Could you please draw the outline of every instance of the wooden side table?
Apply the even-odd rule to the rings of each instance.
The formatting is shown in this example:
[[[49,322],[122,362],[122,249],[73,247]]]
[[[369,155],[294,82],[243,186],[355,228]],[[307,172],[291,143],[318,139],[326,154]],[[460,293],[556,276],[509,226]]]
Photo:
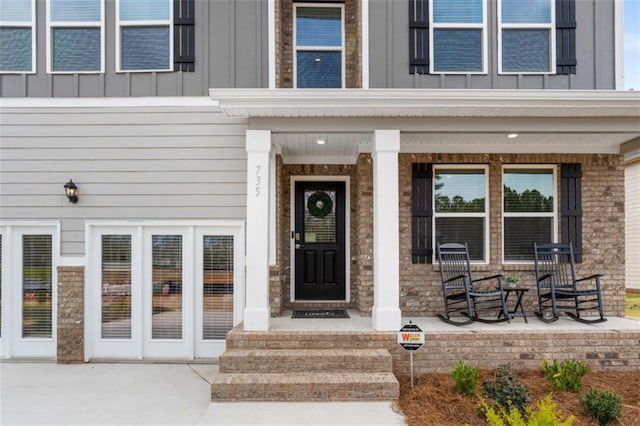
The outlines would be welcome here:
[[[520,317],[524,318],[525,323],[528,323],[527,315],[523,304],[522,299],[525,293],[529,291],[529,288],[519,287],[511,287],[507,285],[502,288],[505,294],[505,304],[507,304],[509,297],[511,293],[515,293],[516,300],[515,305],[511,311],[507,306],[508,314],[511,318]]]

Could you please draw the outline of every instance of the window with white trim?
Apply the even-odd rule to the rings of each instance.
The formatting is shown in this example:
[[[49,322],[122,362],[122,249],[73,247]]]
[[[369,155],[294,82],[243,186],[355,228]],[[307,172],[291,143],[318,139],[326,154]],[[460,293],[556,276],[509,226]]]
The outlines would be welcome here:
[[[104,72],[104,0],[47,0],[47,72],[54,73],[95,73]]]
[[[429,2],[430,60],[430,73],[447,73],[451,74],[460,73],[487,73],[487,21],[486,0],[434,0]]]
[[[173,5],[171,0],[117,0],[116,5],[116,72],[157,71],[173,71]]]
[[[295,9],[294,41],[295,81],[295,88],[344,88],[344,23],[343,16],[344,6],[332,4],[296,4]]]
[[[529,262],[533,260],[533,243],[547,243],[556,241],[557,229],[556,185],[557,173],[555,166],[508,165],[503,167],[503,254],[505,262]]]
[[[498,0],[498,37],[499,73],[505,74],[514,73],[540,74],[549,73],[555,73],[555,0]]]
[[[477,262],[488,262],[488,234],[489,230],[488,181],[488,167],[480,165],[457,166],[451,165],[433,165],[434,222],[434,244],[455,242],[460,243],[468,243],[471,260]]]
[[[35,0],[2,0],[0,3],[0,73],[35,73],[36,69],[35,20]]]

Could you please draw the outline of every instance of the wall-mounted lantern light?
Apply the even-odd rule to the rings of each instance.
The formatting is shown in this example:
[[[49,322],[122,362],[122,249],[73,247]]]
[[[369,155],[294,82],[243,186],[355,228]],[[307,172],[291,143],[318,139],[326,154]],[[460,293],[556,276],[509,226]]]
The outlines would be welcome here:
[[[69,200],[69,202],[74,203],[74,204],[78,202],[78,187],[74,184],[72,180],[70,179],[71,180],[64,185],[65,193]]]

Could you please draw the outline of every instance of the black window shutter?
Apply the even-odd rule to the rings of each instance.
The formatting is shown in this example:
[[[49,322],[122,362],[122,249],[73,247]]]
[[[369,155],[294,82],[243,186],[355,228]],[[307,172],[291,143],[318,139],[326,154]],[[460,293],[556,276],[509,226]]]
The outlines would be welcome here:
[[[195,71],[195,0],[174,0],[174,71],[180,71],[191,72]]]
[[[432,194],[432,165],[425,163],[412,163],[412,263],[432,263],[433,258],[432,241],[432,223],[433,217]]]
[[[581,178],[582,176],[580,163],[563,163],[561,166],[560,178],[561,176],[561,241],[564,243],[573,243],[575,258],[576,262],[581,262],[583,253],[582,244],[582,221]]]
[[[575,0],[556,0],[556,74],[576,74],[576,67],[577,63],[576,54],[576,30],[575,5]]]
[[[428,4],[428,0],[409,0],[409,48],[410,74],[429,74],[429,27]]]

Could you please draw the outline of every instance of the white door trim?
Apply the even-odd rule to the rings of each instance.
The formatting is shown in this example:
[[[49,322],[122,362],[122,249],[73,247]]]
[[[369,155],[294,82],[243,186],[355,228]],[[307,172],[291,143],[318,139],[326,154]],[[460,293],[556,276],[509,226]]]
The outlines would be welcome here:
[[[320,181],[341,182],[345,182],[345,266],[345,302],[351,301],[350,294],[350,271],[351,267],[350,256],[350,238],[351,234],[350,213],[350,176],[342,175],[333,175],[329,176],[317,175],[298,175],[290,177],[290,227],[289,234],[295,230],[295,186],[296,182],[307,182]],[[290,301],[295,303],[295,240],[290,237]],[[319,303],[334,303],[338,301],[332,300],[330,301],[316,301]],[[304,300],[307,302],[316,302],[314,301]]]

